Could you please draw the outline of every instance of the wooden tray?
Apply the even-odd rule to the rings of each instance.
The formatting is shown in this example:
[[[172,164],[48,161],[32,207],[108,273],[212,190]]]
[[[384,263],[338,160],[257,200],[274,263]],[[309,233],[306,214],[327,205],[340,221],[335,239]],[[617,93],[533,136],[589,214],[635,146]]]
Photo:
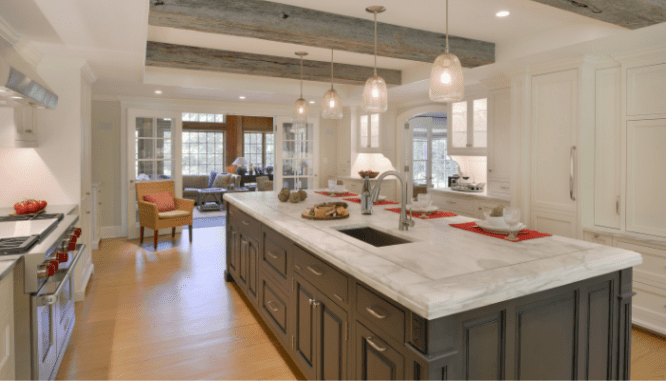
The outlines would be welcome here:
[[[9,216],[27,216],[40,214],[45,212],[45,209],[43,209],[35,213],[21,214],[20,215],[15,213],[10,213]]]
[[[313,220],[335,220],[344,219],[349,217],[349,210],[347,215],[343,216],[327,217],[321,217],[311,216],[308,211],[302,213],[302,217],[306,219]],[[341,206],[347,209],[348,205],[346,202],[328,202],[330,203],[316,204],[315,207],[322,206]]]

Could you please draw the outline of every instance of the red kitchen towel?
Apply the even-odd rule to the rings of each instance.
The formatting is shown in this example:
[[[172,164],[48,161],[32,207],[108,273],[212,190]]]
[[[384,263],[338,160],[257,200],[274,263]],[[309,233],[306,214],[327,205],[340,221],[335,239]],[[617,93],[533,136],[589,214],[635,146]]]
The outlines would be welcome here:
[[[428,219],[441,218],[448,217],[452,217],[457,216],[457,214],[450,212],[437,211],[427,215],[424,213],[416,213],[418,212],[412,213],[408,211],[407,212],[408,216],[410,213],[413,218]],[[401,208],[390,208],[385,210],[390,211],[395,213],[399,213],[401,212]]]
[[[358,194],[350,193],[352,192],[340,193],[332,193],[324,191],[315,191],[315,193],[326,196],[333,197],[354,197],[358,196]]]
[[[390,205],[397,204],[397,202],[395,202],[387,200],[381,200],[383,201],[379,201],[372,204],[375,206],[386,205]],[[346,198],[343,200],[360,204],[361,203],[361,199],[359,198]]]
[[[457,228],[484,235],[497,238],[502,239],[506,238],[508,234],[499,234],[487,232],[482,229],[473,222],[457,224],[450,224],[450,226]],[[551,234],[543,233],[527,229],[523,229],[522,231],[517,234],[518,241],[510,241],[515,242],[538,238],[546,237],[551,236]]]

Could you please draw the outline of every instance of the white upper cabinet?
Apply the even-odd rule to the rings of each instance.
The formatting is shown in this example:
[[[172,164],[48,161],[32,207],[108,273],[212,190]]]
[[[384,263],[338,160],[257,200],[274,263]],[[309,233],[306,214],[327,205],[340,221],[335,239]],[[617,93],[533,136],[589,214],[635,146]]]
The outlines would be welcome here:
[[[627,69],[627,117],[634,117],[638,116],[643,117],[650,115],[662,115],[666,114],[666,64],[660,64],[648,66]]]
[[[666,119],[653,119],[655,120],[632,121],[627,122],[627,166],[626,231],[666,237],[666,198],[663,193],[666,188],[666,170],[663,165],[666,161]]]
[[[449,104],[448,109],[448,136],[449,136],[447,145],[449,155],[473,156],[484,156],[487,154],[488,138],[488,100],[484,97],[469,98],[460,102],[453,102]]]
[[[509,88],[502,89],[490,90],[488,98],[488,178],[509,181],[511,176],[511,156],[512,152],[511,145],[511,111],[510,107],[511,97]]]
[[[620,192],[621,176],[621,105],[621,73],[620,68],[611,68],[596,71],[595,135],[594,192],[594,225],[602,227],[621,229],[621,196]]]

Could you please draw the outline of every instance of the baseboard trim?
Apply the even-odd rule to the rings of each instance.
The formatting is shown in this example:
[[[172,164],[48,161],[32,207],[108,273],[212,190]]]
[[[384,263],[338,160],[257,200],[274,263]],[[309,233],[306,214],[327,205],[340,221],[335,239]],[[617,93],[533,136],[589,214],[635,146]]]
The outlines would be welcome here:
[[[99,249],[100,239],[96,239],[98,240],[91,242],[92,250],[97,250]]]
[[[99,237],[103,239],[108,238],[114,238],[125,237],[125,231],[124,233],[121,226],[103,226],[105,227],[101,227],[101,232],[100,230],[101,237]],[[97,248],[92,248],[95,249]]]
[[[81,287],[77,288],[73,294],[73,300],[76,302],[82,301],[85,299],[85,295],[86,289],[91,277],[94,272],[94,264],[90,263],[86,269],[82,278],[82,283]]]

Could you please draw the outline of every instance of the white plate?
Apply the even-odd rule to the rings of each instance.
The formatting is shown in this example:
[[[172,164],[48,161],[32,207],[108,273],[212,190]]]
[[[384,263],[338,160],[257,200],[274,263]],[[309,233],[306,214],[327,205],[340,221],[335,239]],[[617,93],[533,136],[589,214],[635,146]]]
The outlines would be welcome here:
[[[406,207],[407,210],[411,212],[412,211],[416,213],[432,213],[437,211],[440,209],[436,206],[425,207],[418,207],[414,208],[413,204],[408,204]]]
[[[386,200],[386,196],[379,195],[378,197],[378,201],[382,201]]]
[[[340,190],[330,190],[329,188],[328,193],[335,195],[333,194],[342,194],[350,192],[345,188],[346,189]]]
[[[501,227],[492,225],[485,221],[477,221],[476,224],[483,230],[487,232],[498,234],[509,234],[509,227]],[[526,226],[522,223],[521,223],[513,229],[517,232],[523,230]]]

